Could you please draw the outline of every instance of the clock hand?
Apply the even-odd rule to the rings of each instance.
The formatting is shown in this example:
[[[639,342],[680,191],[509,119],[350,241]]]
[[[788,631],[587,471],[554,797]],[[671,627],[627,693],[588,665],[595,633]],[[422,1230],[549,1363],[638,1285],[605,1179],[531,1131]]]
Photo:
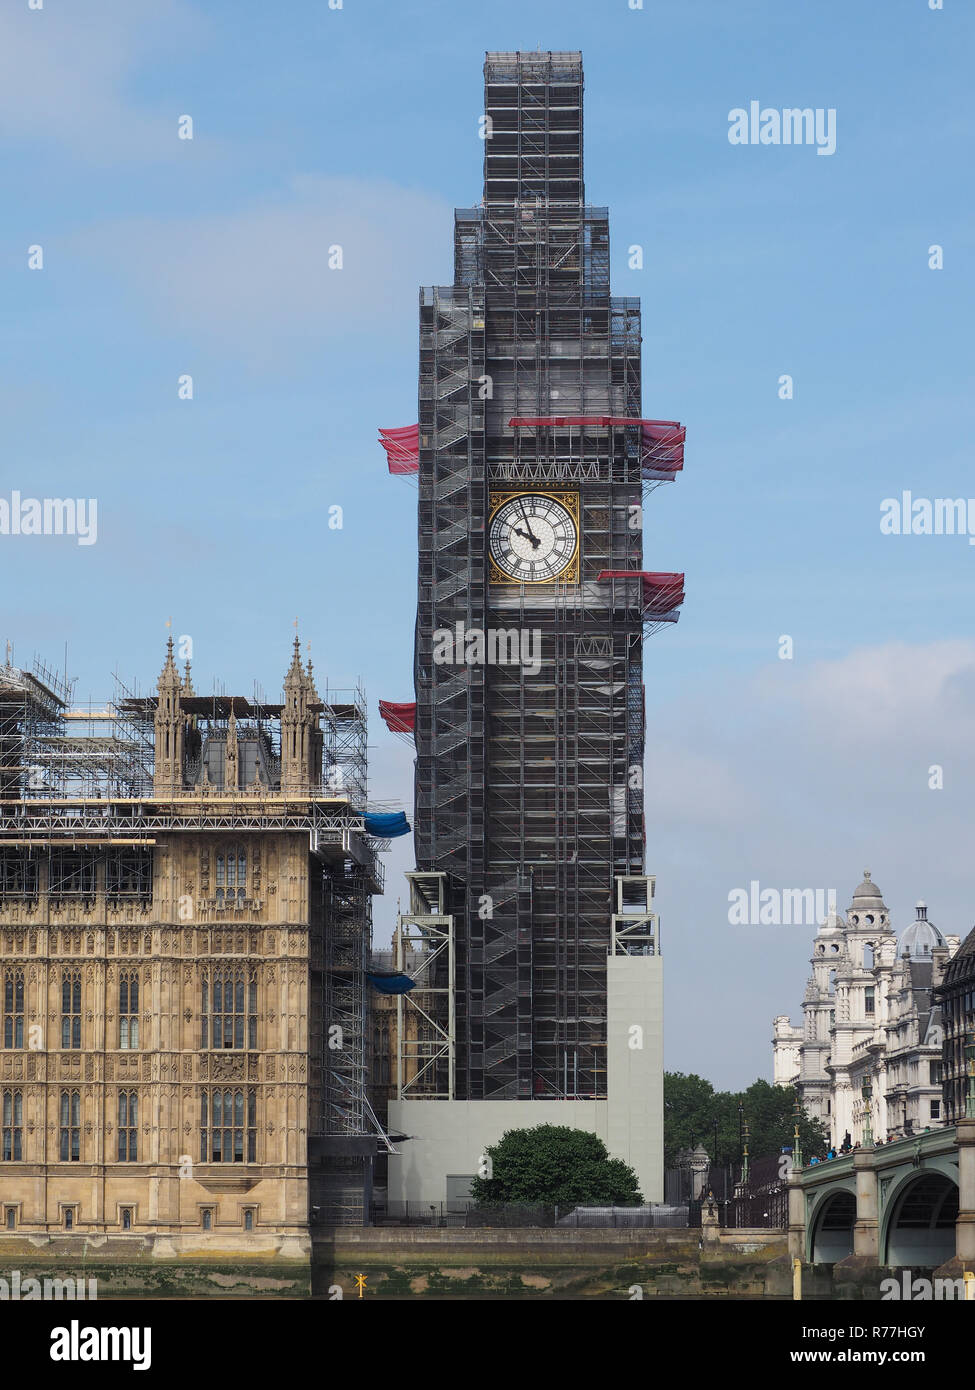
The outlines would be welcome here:
[[[538,548],[541,541],[529,532],[522,531],[520,528],[513,528],[514,533],[519,535],[526,539],[529,539],[534,549]]]
[[[529,534],[529,537],[537,547],[538,542],[531,530],[530,522],[523,499],[520,502],[521,508]]]

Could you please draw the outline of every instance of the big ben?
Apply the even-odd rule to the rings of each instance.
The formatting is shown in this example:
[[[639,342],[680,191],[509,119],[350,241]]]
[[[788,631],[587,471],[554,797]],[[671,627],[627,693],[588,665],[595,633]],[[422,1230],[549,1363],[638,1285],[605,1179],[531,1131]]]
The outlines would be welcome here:
[[[662,480],[680,467],[683,430],[641,419],[640,302],[610,294],[608,210],[586,204],[583,181],[581,53],[488,53],[484,69],[484,200],[455,214],[454,283],[421,290],[418,432],[418,605],[415,650],[415,826],[417,875],[435,875],[444,888],[438,907],[453,920],[450,1096],[461,1101],[600,1100],[607,1095],[607,961],[612,952],[613,924],[636,894],[644,919],[650,919],[643,813],[643,642],[648,615],[672,621],[682,597],[677,576],[650,575],[643,569],[642,510],[648,477]],[[505,633],[513,659],[495,661],[443,660],[438,633]],[[549,1110],[531,1106],[538,1124]]]

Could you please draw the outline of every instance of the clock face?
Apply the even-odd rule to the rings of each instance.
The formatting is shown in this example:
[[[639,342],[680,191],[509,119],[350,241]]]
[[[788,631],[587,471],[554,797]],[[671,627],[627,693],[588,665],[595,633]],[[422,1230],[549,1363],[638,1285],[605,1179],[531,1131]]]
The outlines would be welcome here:
[[[577,572],[576,560],[578,544],[578,525],[572,511],[560,500],[541,493],[527,493],[504,497],[494,511],[489,524],[490,556],[502,579],[520,583],[539,583],[551,581],[568,571]]]

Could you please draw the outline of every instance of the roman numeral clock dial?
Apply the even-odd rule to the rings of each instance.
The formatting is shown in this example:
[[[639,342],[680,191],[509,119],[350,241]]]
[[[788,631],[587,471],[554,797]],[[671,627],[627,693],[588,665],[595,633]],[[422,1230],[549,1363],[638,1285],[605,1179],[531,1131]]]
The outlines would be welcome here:
[[[546,583],[558,578],[577,582],[579,569],[579,498],[572,494],[516,493],[492,497],[489,527],[489,548],[492,583],[525,584]]]

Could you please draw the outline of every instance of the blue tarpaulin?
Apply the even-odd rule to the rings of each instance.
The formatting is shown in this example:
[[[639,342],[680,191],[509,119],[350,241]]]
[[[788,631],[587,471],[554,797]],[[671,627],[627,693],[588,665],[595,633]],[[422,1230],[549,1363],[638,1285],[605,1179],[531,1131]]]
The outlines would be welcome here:
[[[364,818],[366,833],[382,838],[393,838],[410,833],[411,827],[403,811],[392,813],[365,813]]]
[[[415,987],[415,981],[406,974],[397,972],[372,972],[366,971],[365,975],[370,984],[378,991],[385,994],[405,994]]]

